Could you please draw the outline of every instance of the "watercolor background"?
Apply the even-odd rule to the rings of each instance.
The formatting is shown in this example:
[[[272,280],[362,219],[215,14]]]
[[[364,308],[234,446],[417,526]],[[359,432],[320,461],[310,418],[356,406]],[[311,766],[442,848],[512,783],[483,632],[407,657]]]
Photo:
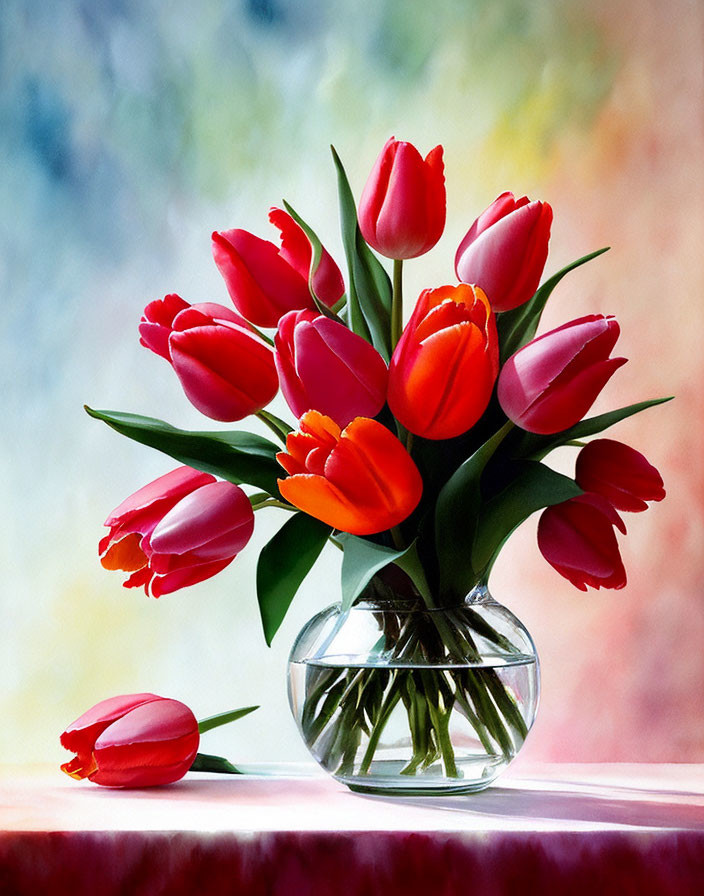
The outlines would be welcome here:
[[[704,761],[703,464],[704,207],[702,43],[704,8],[695,0],[655,4],[632,0],[540,2],[361,0],[261,0],[158,3],[154,0],[5,0],[0,9],[0,279],[2,330],[0,760],[63,761],[57,734],[96,700],[118,693],[149,690],[181,698],[200,716],[258,701],[263,709],[238,724],[209,735],[202,748],[240,761],[306,758],[285,701],[285,663],[290,642],[307,617],[334,600],[338,557],[323,555],[269,651],[261,638],[254,592],[255,555],[282,520],[270,509],[259,516],[252,548],[216,579],[157,601],[121,587],[121,576],[100,569],[96,549],[103,519],[126,495],[174,466],[170,459],[122,439],[83,413],[82,404],[156,415],[186,428],[203,426],[164,362],[137,345],[136,326],[144,304],[175,290],[191,301],[228,301],[210,254],[210,231],[242,226],[266,236],[268,207],[285,197],[308,219],[340,258],[330,142],[343,156],[357,196],[380,147],[389,135],[412,140],[425,152],[438,142],[445,146],[449,200],[446,234],[432,253],[408,268],[407,295],[451,280],[454,248],[476,215],[504,188],[551,201],[556,217],[547,273],[604,244],[612,251],[562,282],[545,317],[547,327],[589,312],[616,313],[622,326],[621,353],[632,360],[611,382],[597,410],[674,392],[678,400],[620,425],[612,434],[641,448],[663,473],[669,498],[642,515],[630,515],[623,553],[630,581],[625,591],[579,593],[544,563],[535,546],[535,519],[510,541],[492,581],[493,592],[523,619],[536,639],[543,663],[543,703],[525,757],[573,760]]]

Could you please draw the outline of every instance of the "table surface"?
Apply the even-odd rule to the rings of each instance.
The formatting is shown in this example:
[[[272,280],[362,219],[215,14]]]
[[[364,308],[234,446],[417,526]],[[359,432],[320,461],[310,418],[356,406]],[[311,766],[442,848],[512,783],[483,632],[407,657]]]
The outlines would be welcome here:
[[[354,794],[312,766],[259,766],[238,777],[191,773],[180,782],[164,787],[129,791],[104,788],[64,777],[57,769],[0,767],[0,893],[4,896],[44,893],[95,896],[177,896],[196,893],[221,896],[461,896],[563,896],[702,896],[704,892],[704,765],[515,765],[485,792],[463,796],[398,798]]]
[[[106,788],[70,779],[54,768],[0,766],[0,830],[26,831],[170,830],[175,831],[460,831],[467,832],[508,831],[583,831],[616,830],[665,831],[691,830],[704,831],[704,765],[598,764],[555,764],[510,768],[491,788],[477,794],[442,797],[388,797],[354,794],[311,764],[245,766],[246,774],[235,776],[195,773],[170,786],[132,790]]]

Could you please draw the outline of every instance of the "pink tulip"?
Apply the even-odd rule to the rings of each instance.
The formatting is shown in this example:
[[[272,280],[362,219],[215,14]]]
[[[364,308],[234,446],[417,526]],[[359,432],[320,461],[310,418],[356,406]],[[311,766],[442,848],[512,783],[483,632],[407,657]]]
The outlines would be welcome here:
[[[385,144],[366,183],[359,205],[359,226],[366,242],[384,256],[395,259],[408,259],[424,254],[436,244],[443,232],[446,214],[446,200],[442,146],[435,147],[424,160],[413,144],[396,140],[392,137]]]
[[[73,722],[61,735],[61,745],[77,755],[60,768],[70,776],[79,780],[86,778],[96,784],[115,787],[142,787],[169,784],[183,777],[193,763],[197,753],[200,738],[197,721],[191,710],[179,701],[146,693],[120,696],[101,701]]]
[[[226,422],[239,420],[260,410],[272,400],[278,389],[278,381],[271,348],[249,329],[244,319],[234,312],[219,305],[207,303],[189,307],[177,314],[173,320],[168,343],[171,362],[187,397],[197,409],[210,418]]]
[[[579,589],[586,592],[588,585],[596,589],[602,588],[619,589],[626,585],[626,577],[613,526],[625,533],[625,526],[611,504],[599,495],[588,493],[546,508],[540,518],[538,528],[538,546],[545,559],[563,576]]]
[[[498,382],[498,399],[505,414],[517,425],[530,432],[544,434],[560,432],[577,423],[587,412],[608,380],[619,367],[626,363],[626,358],[609,358],[620,331],[615,318],[601,315],[591,315],[570,322],[533,340],[508,359],[501,371]]]
[[[275,339],[276,350],[275,360],[283,394],[289,406],[298,419],[308,410],[314,409],[331,418],[343,428],[357,416],[374,417],[385,404],[388,373],[386,364],[380,354],[365,340],[343,325],[314,312],[304,310],[289,312],[281,319]]]
[[[214,259],[224,279],[232,301],[245,318],[257,326],[276,327],[282,315],[291,310],[316,309],[308,284],[312,251],[307,238],[297,223],[285,212],[279,209],[271,209],[270,220],[281,232],[282,245],[279,249],[275,244],[241,229],[213,233],[212,240]],[[316,294],[321,301],[331,306],[343,295],[344,287],[339,268],[324,249],[314,280]]]
[[[647,501],[661,501],[665,496],[663,481],[657,469],[638,451],[620,442],[609,439],[597,439],[586,445],[579,453],[576,464],[576,479],[579,486],[586,491],[600,494],[616,508],[623,511],[639,512],[647,509]]]
[[[526,196],[516,200],[511,192],[504,192],[490,205],[474,223],[459,245],[455,260],[456,273],[460,281],[477,285],[483,289],[495,311],[501,312],[513,309],[528,301],[537,289],[546,262],[553,214],[549,204],[538,201],[530,202]]]
[[[144,587],[146,593],[156,597],[205,580],[225,568],[246,545],[253,531],[254,517],[251,503],[242,489],[232,483],[217,481],[213,476],[183,466],[155,480],[126,499],[109,516],[105,524],[110,530],[99,544],[102,565],[109,570],[119,569],[131,573],[124,587]]]

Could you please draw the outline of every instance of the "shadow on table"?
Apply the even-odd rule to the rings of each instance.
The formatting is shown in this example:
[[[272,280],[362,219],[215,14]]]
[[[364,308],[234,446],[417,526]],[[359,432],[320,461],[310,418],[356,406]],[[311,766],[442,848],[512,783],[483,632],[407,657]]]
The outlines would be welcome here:
[[[436,809],[473,815],[541,820],[557,820],[665,829],[704,829],[704,794],[688,792],[661,792],[614,786],[591,786],[587,789],[583,783],[575,785],[575,790],[566,789],[570,783],[559,782],[560,789],[533,789],[526,787],[492,787],[479,793],[461,796],[424,798],[393,797],[393,803],[422,806],[427,809]],[[374,800],[388,799],[380,796],[370,796]]]

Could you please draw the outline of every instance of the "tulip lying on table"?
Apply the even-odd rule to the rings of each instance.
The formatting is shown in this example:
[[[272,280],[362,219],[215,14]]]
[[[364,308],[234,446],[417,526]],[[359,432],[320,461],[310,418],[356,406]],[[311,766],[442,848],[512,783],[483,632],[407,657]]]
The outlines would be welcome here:
[[[197,753],[202,732],[245,716],[259,707],[253,706],[214,716],[199,723],[190,709],[179,701],[147,693],[114,697],[101,701],[78,718],[61,735],[61,744],[77,756],[61,766],[62,770],[77,780],[86,779],[100,785],[116,787],[143,787],[167,784],[179,780],[190,769],[236,773],[236,769],[220,757],[205,756]]]

